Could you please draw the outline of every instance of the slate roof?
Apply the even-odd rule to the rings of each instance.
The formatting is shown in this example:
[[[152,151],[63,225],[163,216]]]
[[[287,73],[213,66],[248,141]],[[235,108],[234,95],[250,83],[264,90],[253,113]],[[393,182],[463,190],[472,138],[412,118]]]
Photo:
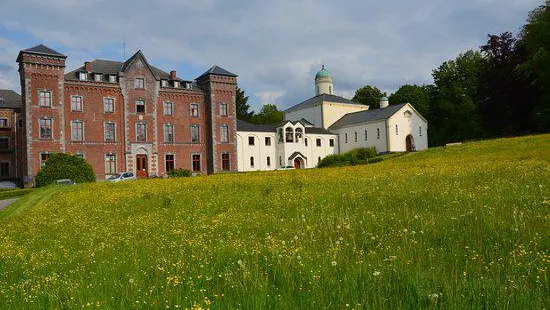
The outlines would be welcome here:
[[[276,127],[271,125],[258,125],[249,123],[242,120],[237,120],[237,130],[239,131],[260,132],[276,132]]]
[[[54,56],[63,58],[67,58],[68,57],[64,55],[42,44],[39,44],[39,45],[23,50],[19,53],[18,59],[18,61],[22,53],[34,54],[37,55]]]
[[[317,127],[305,127],[305,133],[308,134],[335,134],[330,131],[326,129]]]
[[[400,109],[408,103],[402,103],[404,104],[389,105],[388,107],[356,112],[347,114],[331,125],[328,129],[334,129],[342,127],[359,123],[363,123],[387,119],[397,112]]]
[[[1,90],[0,88],[0,108],[11,108],[18,109],[22,107],[22,100],[21,96],[14,91],[12,90]]]
[[[328,102],[351,104],[357,105],[358,103],[348,99],[339,96],[327,94],[320,94],[304,101],[285,110],[284,112],[292,111],[293,110],[297,110],[313,106],[317,104],[319,104],[325,101]]]
[[[237,77],[237,75],[226,70],[216,65],[214,65],[209,69],[198,77],[197,80],[198,80],[207,75],[213,74],[216,75],[228,76],[233,77]]]
[[[307,159],[307,157],[306,157],[301,153],[297,151],[295,152],[294,153],[290,155],[288,159],[291,160],[292,160],[298,156],[300,156],[305,159]]]

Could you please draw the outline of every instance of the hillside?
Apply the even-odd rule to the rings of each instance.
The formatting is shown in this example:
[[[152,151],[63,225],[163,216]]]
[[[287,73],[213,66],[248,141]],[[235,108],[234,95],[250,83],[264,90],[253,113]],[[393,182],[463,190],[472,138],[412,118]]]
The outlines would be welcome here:
[[[479,142],[409,154],[367,166],[206,176],[184,179],[138,181],[114,184],[102,183],[36,190],[0,213],[0,303],[3,309],[54,308],[94,308],[117,309],[129,308],[302,309],[409,309],[424,308],[463,309],[467,308],[538,309],[550,305],[548,268],[550,260],[550,134]]]

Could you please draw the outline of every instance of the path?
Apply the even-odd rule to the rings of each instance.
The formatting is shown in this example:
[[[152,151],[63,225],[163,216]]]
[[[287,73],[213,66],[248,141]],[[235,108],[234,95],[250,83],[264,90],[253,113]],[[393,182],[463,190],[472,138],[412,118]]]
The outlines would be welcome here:
[[[19,198],[12,198],[10,199],[0,200],[0,210],[1,210],[7,207],[17,200]]]

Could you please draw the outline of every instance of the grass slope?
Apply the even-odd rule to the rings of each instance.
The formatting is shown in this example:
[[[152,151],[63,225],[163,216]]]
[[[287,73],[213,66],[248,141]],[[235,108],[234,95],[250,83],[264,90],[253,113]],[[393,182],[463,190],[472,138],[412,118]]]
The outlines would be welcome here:
[[[13,206],[0,212],[0,303],[2,309],[57,308],[71,309],[84,307],[110,309],[139,308],[292,309],[415,309],[419,308],[458,309],[540,309],[550,305],[548,269],[550,258],[549,208],[550,204],[550,134],[473,143],[409,154],[371,165],[328,169],[219,175],[182,179],[137,181],[115,184],[100,183],[38,190],[22,198]]]

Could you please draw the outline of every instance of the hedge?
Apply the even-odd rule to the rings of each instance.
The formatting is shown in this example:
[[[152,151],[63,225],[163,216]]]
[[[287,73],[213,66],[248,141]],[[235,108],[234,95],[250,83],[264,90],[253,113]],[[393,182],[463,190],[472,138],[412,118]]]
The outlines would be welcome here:
[[[95,175],[92,166],[83,159],[73,155],[62,153],[53,153],[55,154],[50,154],[44,166],[40,170],[36,177],[35,183],[36,187],[41,187],[54,184],[56,180],[63,179],[69,179],[77,183],[95,182]]]

